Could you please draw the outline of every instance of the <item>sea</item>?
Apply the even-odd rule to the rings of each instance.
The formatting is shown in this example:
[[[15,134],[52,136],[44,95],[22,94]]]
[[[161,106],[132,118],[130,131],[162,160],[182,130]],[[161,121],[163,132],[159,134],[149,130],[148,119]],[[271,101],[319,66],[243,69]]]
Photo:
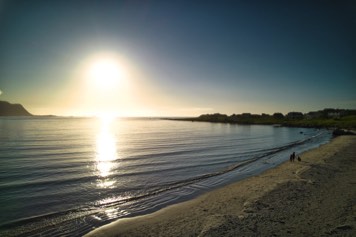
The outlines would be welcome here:
[[[180,121],[154,118],[86,118],[64,117],[1,117],[0,122],[0,236],[81,236],[96,228],[119,219],[151,213],[164,207],[190,199],[209,191],[260,173],[289,160],[290,154],[295,151],[297,155],[331,141],[332,135],[330,131],[322,129],[259,125],[243,125],[201,122]]]

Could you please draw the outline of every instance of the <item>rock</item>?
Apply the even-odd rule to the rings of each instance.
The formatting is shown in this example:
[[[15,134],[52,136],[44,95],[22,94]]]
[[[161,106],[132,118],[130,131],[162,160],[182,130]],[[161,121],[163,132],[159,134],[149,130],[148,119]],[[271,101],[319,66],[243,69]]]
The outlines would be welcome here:
[[[333,132],[333,136],[349,135],[356,135],[356,133],[352,131],[348,130],[340,129],[335,129]]]

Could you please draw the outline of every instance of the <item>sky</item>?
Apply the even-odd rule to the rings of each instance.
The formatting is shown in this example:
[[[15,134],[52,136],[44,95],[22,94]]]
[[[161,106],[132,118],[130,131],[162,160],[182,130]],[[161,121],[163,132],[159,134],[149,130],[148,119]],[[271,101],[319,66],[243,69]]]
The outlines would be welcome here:
[[[266,113],[298,111],[306,112],[330,108],[356,109],[356,62],[355,57],[356,35],[356,5],[354,1],[273,1],[128,1],[6,0],[0,0],[0,100],[23,104],[31,113],[41,115],[87,116],[113,113],[117,116],[195,116],[208,113]]]

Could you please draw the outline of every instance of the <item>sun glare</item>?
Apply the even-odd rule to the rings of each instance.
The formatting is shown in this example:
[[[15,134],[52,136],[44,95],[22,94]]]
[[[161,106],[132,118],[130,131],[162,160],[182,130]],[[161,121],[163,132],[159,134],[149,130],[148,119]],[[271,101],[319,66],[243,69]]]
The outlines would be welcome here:
[[[113,52],[107,51],[109,52],[99,52],[89,55],[82,60],[78,66],[75,77],[77,81],[77,89],[73,95],[81,109],[82,113],[89,116],[106,117],[118,117],[128,114],[127,110],[131,110],[138,99],[136,89],[137,72],[128,59],[124,56]]]
[[[114,122],[114,118],[110,117],[104,117],[100,119],[100,130],[97,136],[96,143],[96,167],[99,177],[98,182],[98,186],[102,188],[112,188],[116,182],[109,177],[112,173],[116,166],[115,161],[118,157],[117,152],[116,142],[117,142],[115,135],[112,130],[112,125]]]
[[[96,89],[105,90],[114,89],[118,87],[123,80],[124,75],[123,74],[123,70],[120,65],[118,61],[113,58],[109,58],[102,57],[104,58],[99,58],[93,61],[90,66],[89,68],[88,75],[90,82]]]

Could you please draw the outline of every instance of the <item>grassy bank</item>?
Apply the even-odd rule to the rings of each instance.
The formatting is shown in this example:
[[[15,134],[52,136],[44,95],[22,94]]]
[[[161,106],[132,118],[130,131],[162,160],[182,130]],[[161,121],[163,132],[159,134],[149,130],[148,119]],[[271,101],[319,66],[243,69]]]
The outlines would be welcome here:
[[[346,116],[346,117],[330,119],[307,119],[297,120],[285,121],[284,120],[283,125],[291,126],[306,127],[318,127],[329,128],[350,129],[356,129],[356,116]]]

